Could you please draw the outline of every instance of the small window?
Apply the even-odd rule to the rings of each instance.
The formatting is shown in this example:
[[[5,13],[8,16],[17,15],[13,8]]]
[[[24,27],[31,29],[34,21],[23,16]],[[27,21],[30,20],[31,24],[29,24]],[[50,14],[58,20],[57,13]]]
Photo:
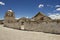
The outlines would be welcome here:
[[[21,22],[21,25],[24,25],[24,22]]]
[[[43,16],[42,18],[39,19],[42,20],[43,20]]]

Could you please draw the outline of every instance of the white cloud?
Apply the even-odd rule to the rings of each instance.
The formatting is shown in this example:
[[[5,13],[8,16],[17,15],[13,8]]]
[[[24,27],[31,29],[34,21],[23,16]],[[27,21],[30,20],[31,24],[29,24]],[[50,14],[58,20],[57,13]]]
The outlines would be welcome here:
[[[60,7],[60,5],[56,5],[55,7]]]
[[[45,6],[43,4],[38,4],[40,5],[37,7],[41,8]]]
[[[56,11],[60,11],[60,5],[56,5],[55,8],[56,6]]]
[[[56,14],[50,14],[49,17],[53,19],[60,19],[60,14],[58,13],[54,13]]]
[[[14,18],[18,20],[20,18]]]
[[[0,18],[0,20],[3,20],[5,18]]]
[[[5,3],[1,2],[0,1],[0,5],[5,5]]]
[[[55,9],[58,11],[60,11],[60,8]]]
[[[29,18],[27,15],[26,18]]]

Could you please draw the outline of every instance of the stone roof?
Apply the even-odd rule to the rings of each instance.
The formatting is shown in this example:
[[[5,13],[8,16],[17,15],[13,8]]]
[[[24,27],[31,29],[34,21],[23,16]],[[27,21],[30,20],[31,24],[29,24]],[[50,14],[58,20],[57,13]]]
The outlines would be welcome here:
[[[44,13],[38,12],[33,18],[39,16],[37,15],[47,16],[43,14]]]
[[[26,20],[30,21],[31,19],[23,17],[17,20],[18,23],[20,20]]]

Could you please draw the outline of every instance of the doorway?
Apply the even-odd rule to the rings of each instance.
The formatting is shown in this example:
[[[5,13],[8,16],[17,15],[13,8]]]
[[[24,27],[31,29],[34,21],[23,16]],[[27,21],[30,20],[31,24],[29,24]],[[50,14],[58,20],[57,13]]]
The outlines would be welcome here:
[[[21,29],[24,30],[24,22],[21,22]]]

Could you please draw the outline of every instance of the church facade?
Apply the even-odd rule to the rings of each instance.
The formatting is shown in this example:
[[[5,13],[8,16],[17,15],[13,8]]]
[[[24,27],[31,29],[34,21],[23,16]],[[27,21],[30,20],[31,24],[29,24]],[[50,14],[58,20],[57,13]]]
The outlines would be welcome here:
[[[60,30],[60,22],[58,23],[56,23],[58,22],[51,19],[51,18],[47,16],[40,12],[39,12],[34,16],[31,18],[27,18],[23,17],[17,20],[16,19],[13,11],[12,10],[8,10],[5,15],[4,18],[4,27],[8,27],[11,28],[24,30],[33,31],[40,31],[45,32],[56,33],[60,33],[59,28]]]

